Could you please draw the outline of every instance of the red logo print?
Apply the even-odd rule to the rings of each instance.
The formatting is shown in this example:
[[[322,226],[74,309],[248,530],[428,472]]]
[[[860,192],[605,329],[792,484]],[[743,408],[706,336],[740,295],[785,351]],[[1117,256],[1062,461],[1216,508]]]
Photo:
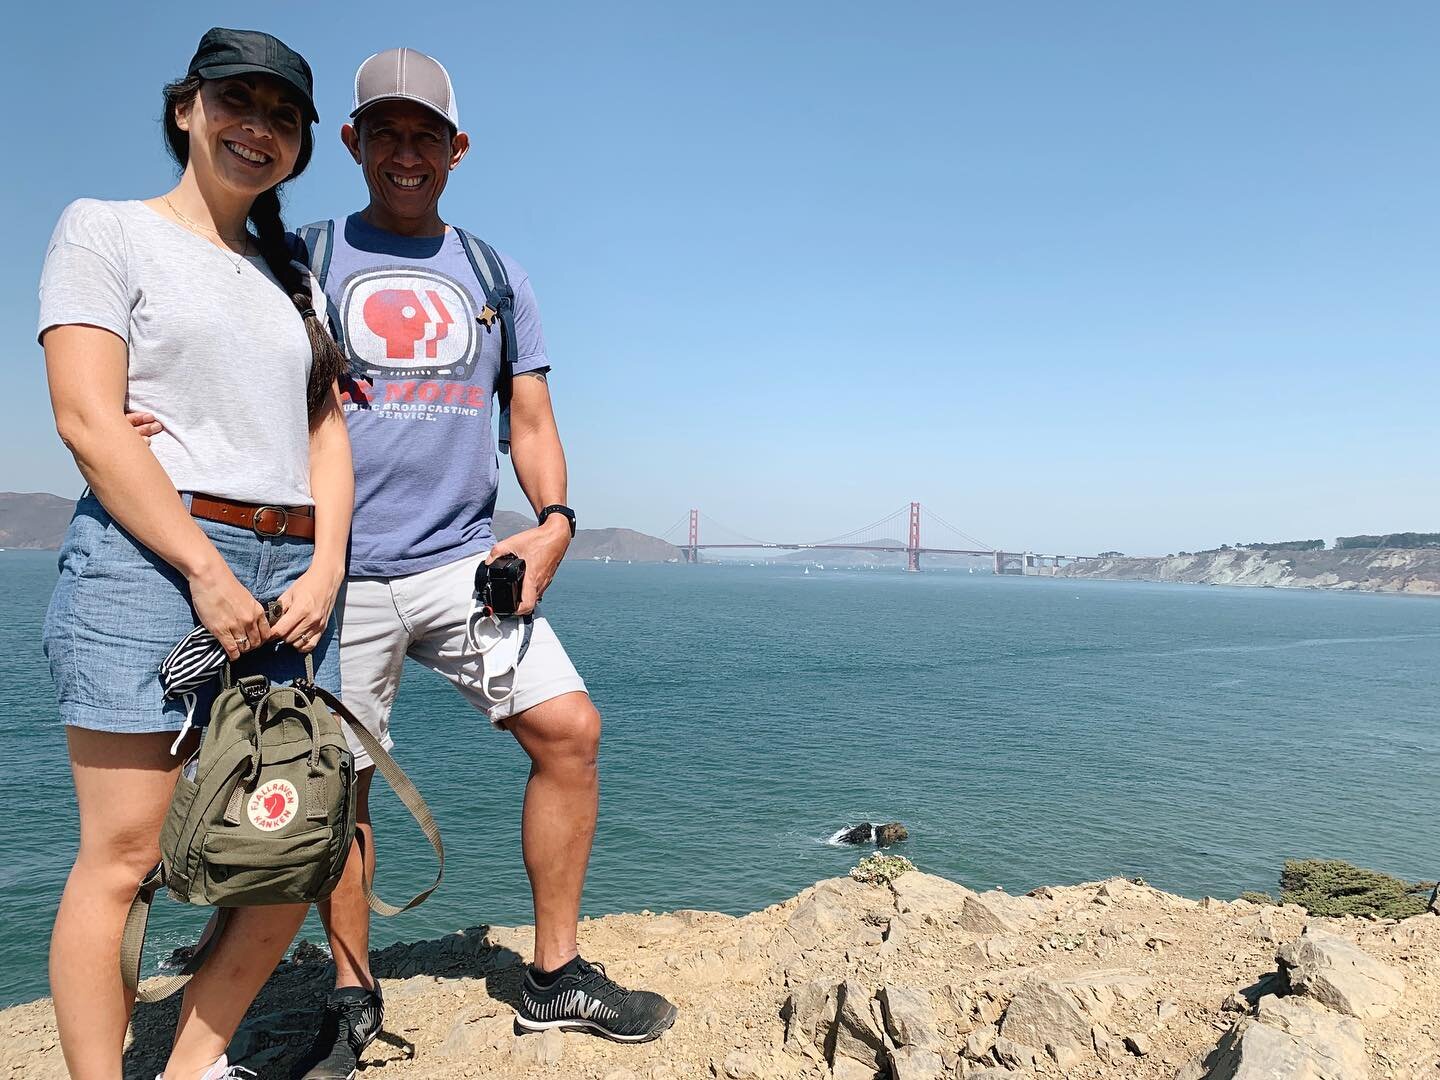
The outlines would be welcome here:
[[[425,290],[425,296],[431,305],[428,310],[417,292],[411,289],[386,289],[375,292],[364,301],[362,314],[366,325],[386,343],[386,354],[388,359],[419,359],[417,343],[424,341],[424,358],[436,359],[438,342],[445,338],[454,320],[437,291],[433,289]]]
[[[282,828],[294,818],[298,805],[298,791],[288,780],[276,779],[263,784],[251,795],[247,807],[247,817],[253,826],[262,831],[269,832]]]

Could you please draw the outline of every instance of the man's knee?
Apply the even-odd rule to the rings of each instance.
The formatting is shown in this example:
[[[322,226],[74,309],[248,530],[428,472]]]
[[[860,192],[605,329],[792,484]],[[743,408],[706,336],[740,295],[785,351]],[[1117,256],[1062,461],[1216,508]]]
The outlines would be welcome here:
[[[514,732],[538,765],[554,764],[591,769],[596,767],[602,727],[600,715],[588,695],[577,693],[547,702],[528,710]]]

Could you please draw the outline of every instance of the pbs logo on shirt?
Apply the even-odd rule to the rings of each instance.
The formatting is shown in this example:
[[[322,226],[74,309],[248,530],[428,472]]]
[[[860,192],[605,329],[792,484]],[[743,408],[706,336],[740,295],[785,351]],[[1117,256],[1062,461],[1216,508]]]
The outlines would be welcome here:
[[[475,311],[469,293],[446,275],[416,268],[404,268],[360,273],[346,283],[340,313],[354,374],[375,378],[425,378],[468,379],[477,360]]]

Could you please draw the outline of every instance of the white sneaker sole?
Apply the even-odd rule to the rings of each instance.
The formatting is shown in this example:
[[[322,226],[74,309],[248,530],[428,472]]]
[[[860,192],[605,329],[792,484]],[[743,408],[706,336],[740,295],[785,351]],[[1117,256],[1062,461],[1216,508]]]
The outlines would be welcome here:
[[[644,1043],[658,1038],[673,1026],[679,1011],[672,1006],[670,1013],[651,1031],[637,1035],[623,1035],[612,1032],[597,1022],[582,1018],[564,1018],[548,1021],[532,1020],[515,1014],[515,1026],[530,1032],[538,1032],[555,1029],[592,1032],[612,1041],[624,1043]]]

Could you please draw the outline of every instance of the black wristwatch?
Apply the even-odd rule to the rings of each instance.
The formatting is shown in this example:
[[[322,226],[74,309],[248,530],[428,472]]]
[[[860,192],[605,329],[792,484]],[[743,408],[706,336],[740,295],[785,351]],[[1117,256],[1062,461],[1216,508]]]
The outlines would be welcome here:
[[[538,514],[538,525],[543,525],[551,514],[560,514],[569,521],[571,537],[576,535],[575,512],[567,506],[560,504],[553,504],[544,507]]]

